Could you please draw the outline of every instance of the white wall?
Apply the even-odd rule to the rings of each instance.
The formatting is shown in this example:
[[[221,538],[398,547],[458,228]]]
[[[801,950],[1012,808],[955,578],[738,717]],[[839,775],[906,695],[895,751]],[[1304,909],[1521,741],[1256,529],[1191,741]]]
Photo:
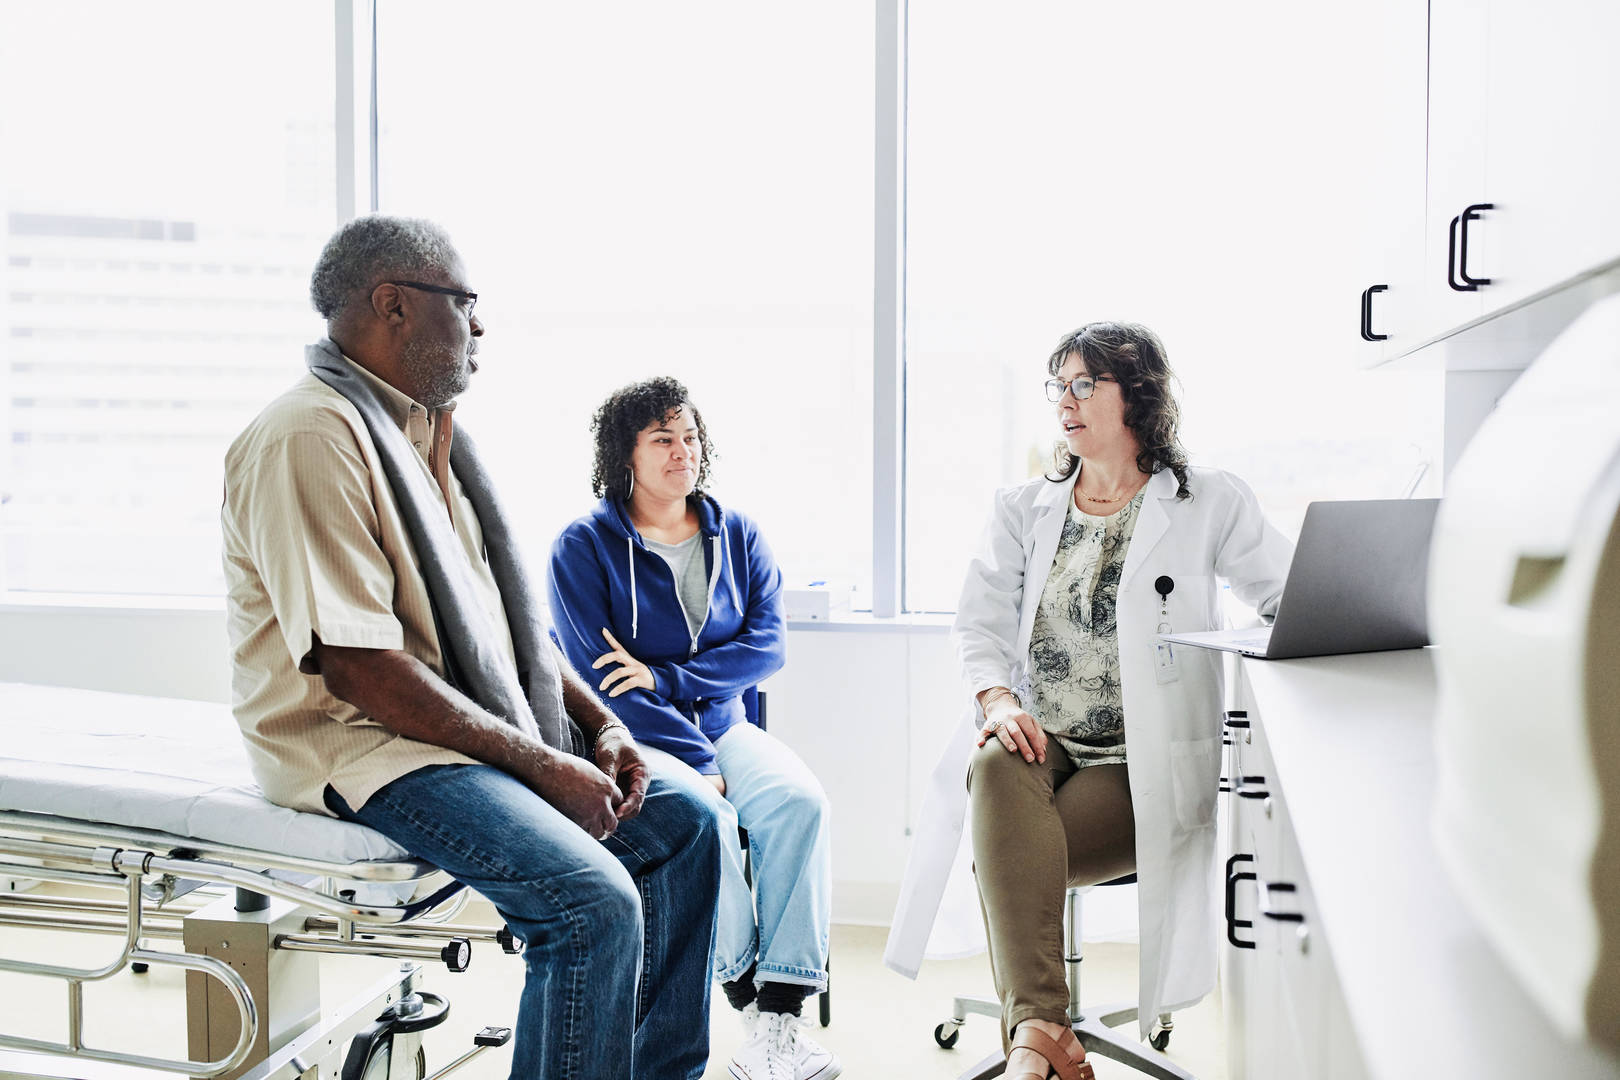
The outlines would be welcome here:
[[[796,749],[821,779],[834,809],[834,919],[843,922],[886,924],[892,910],[925,779],[953,722],[960,693],[942,619],[789,630],[787,669],[769,681],[769,729]],[[178,602],[162,608],[63,598],[50,604],[0,604],[0,681],[25,682],[228,703],[229,677],[223,610],[217,601]]]

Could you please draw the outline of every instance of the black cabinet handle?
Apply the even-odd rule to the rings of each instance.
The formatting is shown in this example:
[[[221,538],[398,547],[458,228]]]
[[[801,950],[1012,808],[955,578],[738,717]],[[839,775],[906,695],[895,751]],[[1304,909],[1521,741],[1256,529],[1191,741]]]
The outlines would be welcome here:
[[[1245,775],[1237,778],[1232,784],[1232,791],[1241,798],[1254,799],[1264,799],[1269,798],[1269,791],[1248,787],[1249,784],[1257,784],[1266,782],[1266,777],[1262,775]]]
[[[1475,291],[1478,287],[1459,283],[1454,274],[1457,260],[1458,234],[1461,218],[1461,214],[1452,218],[1449,227],[1447,281],[1450,288],[1458,292]]]
[[[1468,205],[1465,211],[1452,219],[1449,226],[1447,281],[1452,289],[1459,292],[1476,291],[1479,286],[1491,284],[1493,279],[1469,277],[1466,269],[1467,255],[1468,222],[1480,219],[1480,211],[1495,209],[1494,204],[1484,203]]]
[[[1280,922],[1305,923],[1305,917],[1302,912],[1277,910],[1271,903],[1271,893],[1280,893],[1297,894],[1297,886],[1292,883],[1279,883],[1261,882],[1257,894],[1257,903],[1260,913],[1269,919]]]
[[[1469,286],[1477,289],[1478,286],[1491,284],[1492,280],[1488,278],[1472,278],[1467,271],[1468,245],[1468,222],[1480,219],[1480,211],[1495,210],[1494,203],[1471,204],[1460,216],[1460,240],[1458,262],[1458,277]]]
[[[1382,335],[1373,333],[1371,324],[1372,310],[1372,294],[1387,291],[1387,285],[1375,285],[1365,289],[1361,295],[1361,336],[1364,341],[1373,342],[1387,340],[1388,334]]]
[[[1250,724],[1246,710],[1233,710],[1225,712],[1224,726],[1231,728],[1249,728]]]
[[[1254,860],[1253,855],[1235,854],[1226,861],[1225,906],[1226,935],[1230,944],[1239,949],[1256,949],[1255,941],[1243,941],[1236,936],[1236,929],[1241,928],[1253,928],[1252,920],[1240,920],[1236,918],[1235,906],[1236,902],[1236,884],[1242,880],[1259,880],[1254,872],[1235,872],[1235,865],[1242,860],[1252,864]]]

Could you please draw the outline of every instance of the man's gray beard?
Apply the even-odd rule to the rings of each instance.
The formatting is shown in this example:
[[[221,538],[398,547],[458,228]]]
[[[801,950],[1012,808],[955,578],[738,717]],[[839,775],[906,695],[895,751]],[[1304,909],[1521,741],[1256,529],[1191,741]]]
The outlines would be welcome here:
[[[428,408],[439,408],[453,400],[467,388],[465,357],[459,358],[451,345],[431,344],[419,338],[415,338],[405,344],[401,358],[404,371],[416,386],[420,404]]]

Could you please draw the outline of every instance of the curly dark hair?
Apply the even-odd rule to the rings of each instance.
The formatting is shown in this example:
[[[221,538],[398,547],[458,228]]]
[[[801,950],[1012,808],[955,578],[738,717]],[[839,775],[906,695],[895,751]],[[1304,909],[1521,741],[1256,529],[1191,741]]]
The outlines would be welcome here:
[[[1187,454],[1178,437],[1180,411],[1172,384],[1176,379],[1168,364],[1165,348],[1156,334],[1142,324],[1093,321],[1065,335],[1047,361],[1047,370],[1054,377],[1070,355],[1078,353],[1090,375],[1108,375],[1117,380],[1125,401],[1124,423],[1135,435],[1141,448],[1136,460],[1140,472],[1152,475],[1168,467],[1178,481],[1177,499],[1190,498]],[[1071,478],[1079,462],[1060,442],[1055,449],[1053,471],[1046,479],[1057,483]]]
[[[701,456],[694,494],[701,494],[709,478],[711,462],[715,454],[700,412],[692,404],[685,385],[671,377],[661,376],[624,386],[613,393],[596,411],[591,421],[595,450],[591,479],[593,493],[600,498],[610,494],[621,501],[629,498],[630,463],[639,433],[656,421],[667,421],[684,408],[690,410],[700,440]]]

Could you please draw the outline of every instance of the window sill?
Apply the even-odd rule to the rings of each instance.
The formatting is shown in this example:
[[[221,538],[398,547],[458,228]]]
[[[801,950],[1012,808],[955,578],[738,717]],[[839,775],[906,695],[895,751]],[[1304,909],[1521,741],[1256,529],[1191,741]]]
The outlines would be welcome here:
[[[216,596],[176,596],[121,594],[88,594],[16,591],[0,593],[0,615],[88,614],[137,616],[161,612],[177,612],[216,616],[224,611],[224,598]],[[789,619],[786,627],[792,632],[869,633],[947,633],[954,617],[948,613],[914,613],[888,618],[880,618],[867,611],[838,613],[829,619]]]
[[[16,591],[0,593],[0,613],[9,615],[30,614],[77,613],[141,615],[156,612],[191,612],[205,614],[216,614],[224,612],[224,598],[215,596],[178,596],[123,594],[93,594]]]
[[[948,613],[913,613],[884,618],[876,617],[870,611],[860,612],[841,612],[828,619],[789,619],[786,626],[790,632],[883,633],[910,632],[928,632],[947,633],[955,616]]]

